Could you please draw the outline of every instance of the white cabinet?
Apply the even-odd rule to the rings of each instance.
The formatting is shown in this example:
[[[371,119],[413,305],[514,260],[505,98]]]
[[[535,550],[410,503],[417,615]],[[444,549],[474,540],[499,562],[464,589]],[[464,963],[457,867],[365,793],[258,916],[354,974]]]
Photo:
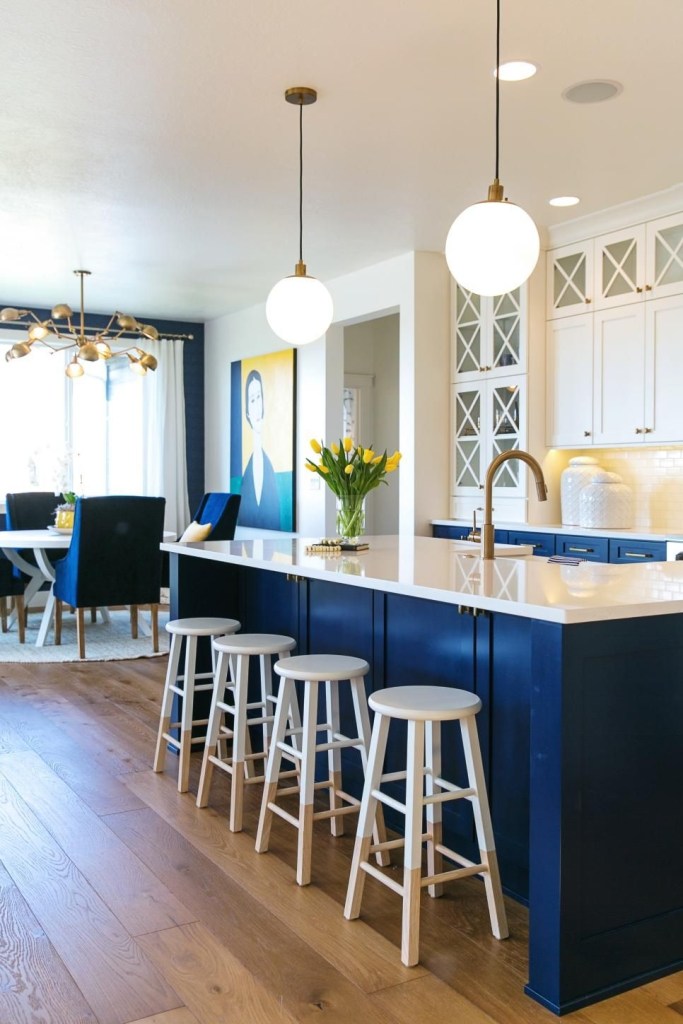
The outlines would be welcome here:
[[[585,313],[588,308],[602,310],[683,293],[683,214],[678,214],[602,235],[579,243],[551,250],[548,254],[547,277],[547,314],[550,319]]]
[[[581,316],[573,316],[550,321],[547,326],[546,351],[547,388],[546,416],[546,442],[549,447],[581,447],[593,443],[593,315],[585,313]]]
[[[680,382],[683,378],[683,294],[636,304],[629,304],[549,322],[547,337],[547,441],[548,446],[581,447],[647,443],[683,443],[683,404],[680,393]]]
[[[485,472],[492,459],[502,452],[523,447],[520,441],[526,430],[526,377],[512,374],[510,377],[469,383],[465,382],[452,385],[452,434],[451,438],[453,495],[480,496],[484,486]],[[494,493],[508,497],[525,497],[527,473],[523,463],[514,459],[505,463],[494,478]]]
[[[483,297],[467,291],[455,282],[452,289],[452,349],[451,354],[452,382],[478,379],[484,375],[488,378],[504,377],[516,372],[524,372],[526,368],[527,306],[527,289],[522,287],[506,294],[493,297]]]

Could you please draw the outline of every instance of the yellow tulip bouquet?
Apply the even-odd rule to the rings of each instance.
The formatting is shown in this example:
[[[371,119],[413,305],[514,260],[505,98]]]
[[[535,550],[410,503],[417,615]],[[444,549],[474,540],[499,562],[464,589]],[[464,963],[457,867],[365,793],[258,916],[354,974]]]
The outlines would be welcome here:
[[[388,457],[386,450],[380,455],[371,448],[355,445],[351,437],[346,437],[337,444],[333,443],[328,447],[313,438],[310,442],[311,448],[320,458],[320,462],[306,459],[306,469],[319,474],[337,497],[337,532],[343,538],[350,541],[357,539],[364,531],[365,510],[364,503],[367,494],[382,483],[387,483],[385,476],[397,469],[402,455],[398,450]]]

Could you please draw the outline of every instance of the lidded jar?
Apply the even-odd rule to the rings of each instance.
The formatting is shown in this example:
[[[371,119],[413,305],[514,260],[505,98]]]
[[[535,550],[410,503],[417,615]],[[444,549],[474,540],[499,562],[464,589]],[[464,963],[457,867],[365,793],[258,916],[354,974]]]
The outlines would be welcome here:
[[[597,474],[603,472],[596,459],[589,456],[581,456],[570,459],[568,467],[561,473],[561,513],[563,525],[579,525],[580,521],[579,497],[582,490],[591,483]]]
[[[631,489],[623,483],[622,478],[614,472],[600,471],[580,493],[580,512],[579,525],[586,528],[629,529],[633,524],[633,502]]]

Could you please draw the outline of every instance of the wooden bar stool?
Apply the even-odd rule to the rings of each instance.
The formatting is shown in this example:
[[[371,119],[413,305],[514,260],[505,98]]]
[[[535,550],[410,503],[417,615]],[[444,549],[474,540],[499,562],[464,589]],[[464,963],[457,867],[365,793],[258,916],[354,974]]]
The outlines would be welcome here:
[[[198,692],[213,689],[213,671],[196,673],[197,640],[201,637],[214,637],[237,632],[241,625],[236,619],[203,617],[177,619],[168,622],[165,628],[171,635],[171,646],[163,696],[153,769],[156,773],[163,771],[166,752],[170,745],[179,751],[178,792],[186,792],[189,785],[189,772],[191,745],[205,742],[205,735],[192,737],[193,726],[207,725],[208,719],[194,719],[194,695]],[[171,722],[174,697],[180,697],[182,704],[180,721]],[[185,660],[184,675],[178,675],[183,641],[185,641]],[[180,738],[171,735],[171,730],[180,728]],[[209,683],[196,683],[201,679],[211,679]],[[214,654],[212,649],[212,664],[215,669]]]
[[[399,686],[374,693],[368,700],[375,713],[371,745],[344,912],[347,920],[359,917],[366,872],[370,874],[403,897],[401,961],[408,967],[417,964],[419,957],[420,888],[428,886],[431,897],[441,895],[443,882],[471,875],[481,875],[484,881],[493,935],[500,939],[509,935],[504,906],[475,717],[482,705],[478,696],[464,690],[435,686]],[[403,884],[398,883],[369,862],[369,855],[379,849],[370,842],[379,803],[387,804],[405,815],[405,838],[379,845],[387,849],[404,845]],[[481,861],[476,864],[442,844],[442,803],[465,798],[471,802]],[[463,789],[441,777],[441,722],[459,720],[469,785]],[[381,775],[391,718],[407,720],[407,770]],[[381,790],[381,784],[405,779],[405,805]],[[422,877],[421,858],[423,842],[427,844],[427,875]],[[461,866],[443,871],[443,857]],[[426,818],[426,831],[423,835],[423,810]]]
[[[330,818],[333,836],[343,835],[343,816],[358,812],[360,801],[342,790],[341,749],[355,748],[359,751],[363,769],[366,769],[370,735],[370,727],[363,678],[369,670],[369,664],[361,659],[339,655],[317,654],[291,657],[275,664],[275,671],[282,679],[277,701],[273,733],[266,769],[266,776],[256,841],[256,852],[267,852],[273,815],[277,814],[298,829],[296,881],[300,886],[310,883],[313,821]],[[339,694],[338,683],[348,682],[352,694],[357,736],[349,737],[340,732]],[[297,705],[296,680],[304,686],[304,706],[301,750],[286,740],[287,724]],[[300,764],[300,777],[296,786],[278,788],[282,755]],[[327,752],[328,778],[315,782],[315,759],[318,752]],[[281,797],[299,793],[299,816],[289,813],[277,804]],[[314,793],[320,789],[328,789],[330,809],[314,812]],[[318,723],[318,687],[322,681],[325,687],[325,721]],[[377,843],[385,839],[383,820],[379,818],[375,829]],[[325,734],[323,742],[316,742],[318,732]],[[383,863],[388,863],[387,855],[382,852]]]
[[[240,634],[213,639],[212,646],[217,655],[215,679],[197,799],[197,807],[207,807],[214,766],[231,774],[231,788],[229,826],[234,833],[242,830],[244,784],[264,782],[264,774],[255,775],[253,762],[260,759],[266,762],[274,718],[273,698],[272,655],[287,658],[297,642],[292,637],[274,634]],[[260,700],[248,702],[249,665],[251,656],[258,656],[260,663]],[[262,751],[252,752],[249,729],[262,726]],[[295,703],[290,727],[300,733],[301,727],[298,707]],[[232,716],[232,729],[225,725],[225,714]],[[281,777],[292,777],[297,771],[284,772]],[[227,750],[227,740],[232,740],[231,754]],[[229,691],[233,703],[225,702]],[[226,748],[224,753],[218,748],[224,744]]]

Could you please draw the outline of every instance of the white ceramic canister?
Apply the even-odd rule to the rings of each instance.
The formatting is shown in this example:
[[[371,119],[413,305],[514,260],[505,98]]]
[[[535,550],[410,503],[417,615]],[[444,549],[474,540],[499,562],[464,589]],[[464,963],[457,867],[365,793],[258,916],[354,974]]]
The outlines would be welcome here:
[[[587,455],[570,459],[568,467],[561,473],[561,516],[563,525],[579,525],[579,500],[580,494],[584,487],[591,483],[597,473],[603,472],[596,459]]]
[[[631,489],[625,484],[617,473],[602,471],[593,477],[593,481],[580,491],[579,507],[580,505],[579,525],[586,528],[629,529],[633,524],[633,501]]]

